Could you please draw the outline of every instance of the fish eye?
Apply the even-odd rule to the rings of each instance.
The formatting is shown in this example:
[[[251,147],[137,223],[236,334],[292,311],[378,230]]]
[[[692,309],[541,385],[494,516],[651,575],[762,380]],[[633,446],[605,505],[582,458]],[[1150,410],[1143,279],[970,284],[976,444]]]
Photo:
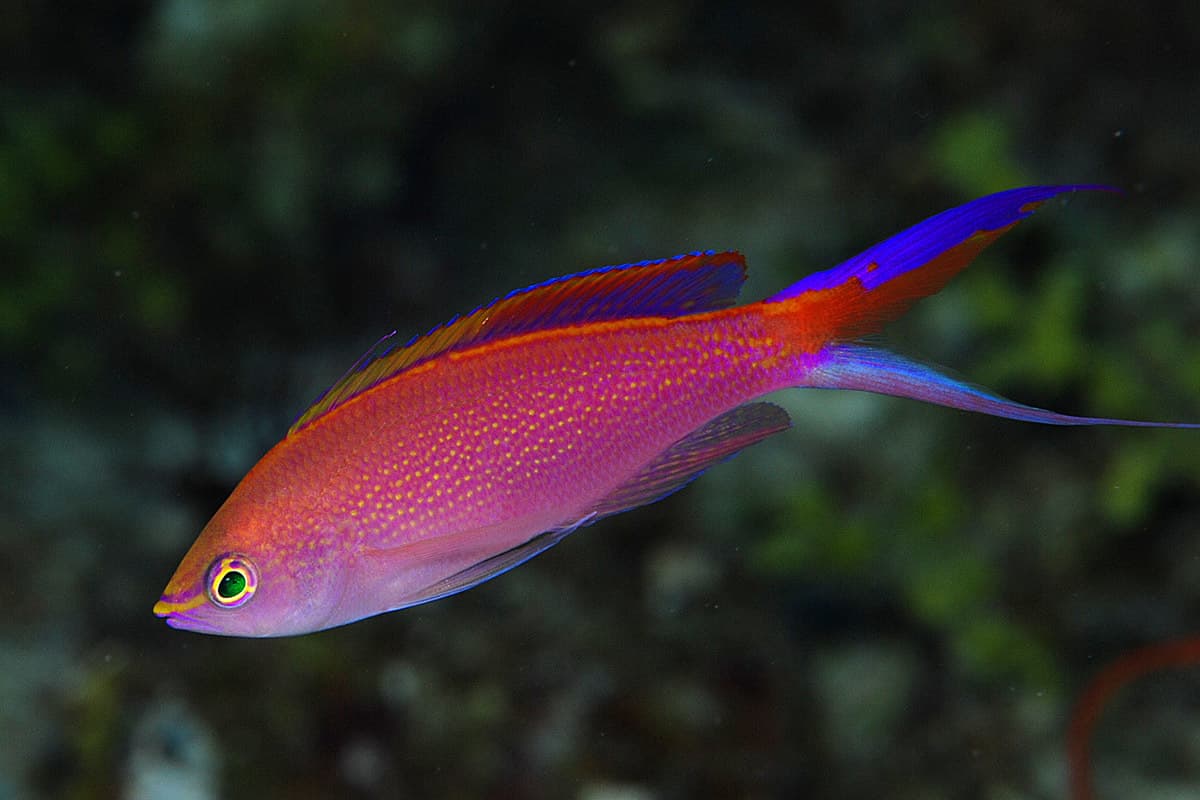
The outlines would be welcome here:
[[[257,589],[257,572],[252,562],[244,556],[236,555],[226,555],[215,560],[209,570],[207,581],[207,590],[210,600],[216,605],[223,608],[236,608],[248,602]]]

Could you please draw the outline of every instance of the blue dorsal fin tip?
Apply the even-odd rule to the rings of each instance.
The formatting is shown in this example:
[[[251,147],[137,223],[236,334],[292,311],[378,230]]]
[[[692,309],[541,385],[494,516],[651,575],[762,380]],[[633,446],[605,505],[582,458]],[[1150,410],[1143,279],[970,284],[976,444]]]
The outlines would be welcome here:
[[[712,250],[702,250],[682,254],[668,258],[652,259],[616,265],[608,265],[596,267],[563,276],[556,277],[524,287],[512,290],[496,300],[477,307],[472,313],[513,297],[550,286],[598,274],[611,273],[629,269],[652,267],[669,264],[686,259],[708,258],[723,255],[741,258],[740,254],[730,251],[722,253]]]
[[[382,339],[357,361],[354,366],[298,419],[289,430],[290,436],[357,395],[402,372],[444,353],[536,331],[634,317],[673,317],[726,308],[734,304],[746,274],[745,258],[736,252],[698,251],[672,258],[601,267],[546,281],[510,293],[397,346],[390,335]]]

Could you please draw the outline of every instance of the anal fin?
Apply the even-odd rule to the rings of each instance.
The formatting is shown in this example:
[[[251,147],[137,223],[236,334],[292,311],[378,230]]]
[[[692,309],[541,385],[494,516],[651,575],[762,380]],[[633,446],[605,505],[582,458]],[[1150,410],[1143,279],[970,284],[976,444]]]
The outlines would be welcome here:
[[[464,591],[512,569],[553,547],[580,527],[589,524],[597,518],[590,514],[572,524],[544,532],[522,544],[478,562],[428,587],[420,601],[424,603]]]
[[[367,548],[363,553],[364,574],[385,576],[386,580],[371,590],[371,603],[382,601],[385,607],[374,611],[399,609],[434,601],[472,588],[517,566],[553,546],[580,527],[594,520],[597,515],[587,514],[576,521],[542,532],[515,546],[505,546],[513,537],[509,525],[463,531],[455,534],[407,543],[387,548]]]

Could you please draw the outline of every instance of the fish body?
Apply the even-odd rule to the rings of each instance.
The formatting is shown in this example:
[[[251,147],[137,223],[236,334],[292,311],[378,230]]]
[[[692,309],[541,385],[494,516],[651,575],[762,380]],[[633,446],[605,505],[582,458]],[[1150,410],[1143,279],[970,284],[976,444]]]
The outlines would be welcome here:
[[[154,610],[174,627],[226,635],[273,636],[311,632],[445,596],[482,582],[545,550],[584,524],[654,501],[682,487],[710,466],[790,425],[784,410],[756,398],[789,387],[862,389],[1023,420],[1055,424],[1166,425],[1064,415],[1014,403],[891,353],[856,342],[923,296],[935,292],[984,248],[1051,196],[1087,187],[1028,187],[985,197],[927,220],[832,269],[813,274],[765,301],[733,307],[746,267],[737,253],[704,253],[586,272],[513,293],[400,348],[384,339],[300,419],[243,479],[184,558]]]

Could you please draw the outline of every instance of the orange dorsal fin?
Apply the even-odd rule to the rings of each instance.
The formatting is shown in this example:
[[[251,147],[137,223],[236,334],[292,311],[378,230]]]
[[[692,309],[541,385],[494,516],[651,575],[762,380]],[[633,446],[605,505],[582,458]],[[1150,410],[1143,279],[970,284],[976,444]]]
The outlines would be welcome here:
[[[669,259],[593,269],[517,290],[402,345],[395,344],[394,333],[383,338],[291,426],[290,436],[360,393],[393,376],[444,353],[524,333],[585,323],[641,316],[672,317],[731,307],[746,276],[745,258],[736,252],[701,252]]]

